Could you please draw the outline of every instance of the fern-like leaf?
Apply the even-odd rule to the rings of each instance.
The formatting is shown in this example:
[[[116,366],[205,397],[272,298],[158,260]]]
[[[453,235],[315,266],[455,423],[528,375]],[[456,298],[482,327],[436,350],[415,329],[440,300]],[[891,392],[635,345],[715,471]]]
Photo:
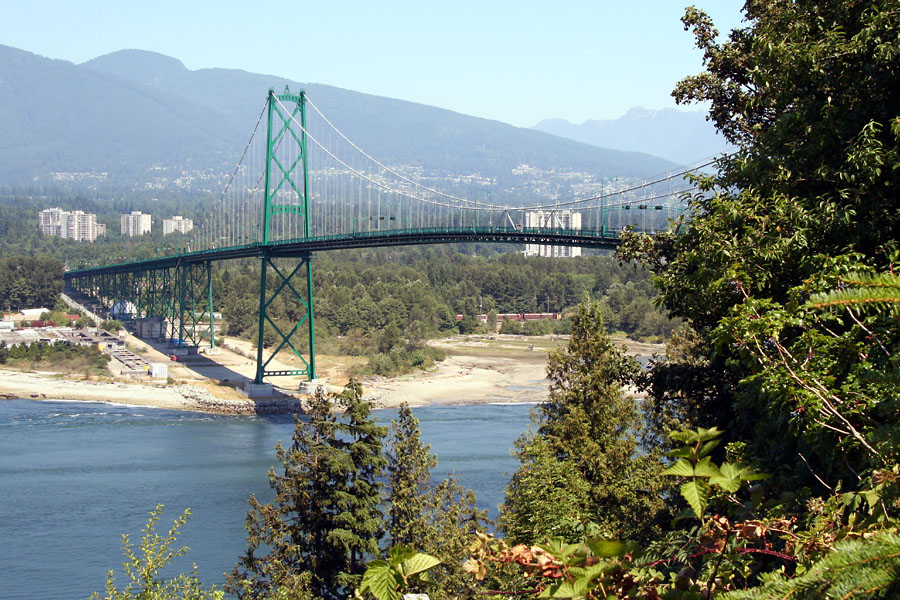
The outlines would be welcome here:
[[[836,544],[834,551],[813,564],[804,575],[790,579],[780,578],[758,587],[730,592],[722,595],[722,600],[782,600],[786,598],[793,600],[824,600],[837,599],[852,600],[886,598],[897,598],[900,594],[900,536],[886,532],[867,540],[846,541]]]
[[[810,308],[823,309],[839,307],[858,307],[867,306],[896,308],[900,306],[900,276],[893,274],[874,274],[857,272],[849,274],[842,279],[846,289],[832,290],[811,296],[807,304]]]

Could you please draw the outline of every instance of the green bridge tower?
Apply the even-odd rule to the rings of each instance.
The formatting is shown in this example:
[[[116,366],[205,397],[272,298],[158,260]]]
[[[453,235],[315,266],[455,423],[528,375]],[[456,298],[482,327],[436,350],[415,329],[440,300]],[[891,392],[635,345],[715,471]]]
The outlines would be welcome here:
[[[311,234],[309,202],[309,184],[306,121],[306,96],[304,91],[293,95],[286,86],[282,95],[269,90],[267,108],[268,115],[266,149],[265,196],[263,209],[257,359],[257,367],[254,384],[262,384],[265,376],[305,375],[311,380],[316,379],[312,267],[310,251],[288,254],[277,253],[278,257],[291,256],[300,260],[289,272],[274,261],[276,256],[272,228],[277,219],[291,215],[302,220],[302,238],[309,238]],[[274,300],[283,294],[291,294],[301,305],[300,317],[286,333],[269,317],[268,310]],[[266,370],[267,366],[280,351],[287,348],[303,362],[304,368],[287,370]],[[296,346],[292,338],[305,326],[308,332],[308,361]],[[267,323],[275,331],[276,345],[269,356],[264,359],[264,339]],[[286,160],[284,152],[279,159],[278,149],[284,145],[295,145],[297,152],[296,158]],[[270,269],[277,278],[278,286],[270,293],[267,286]],[[293,282],[302,280],[305,269],[306,285],[295,286]]]

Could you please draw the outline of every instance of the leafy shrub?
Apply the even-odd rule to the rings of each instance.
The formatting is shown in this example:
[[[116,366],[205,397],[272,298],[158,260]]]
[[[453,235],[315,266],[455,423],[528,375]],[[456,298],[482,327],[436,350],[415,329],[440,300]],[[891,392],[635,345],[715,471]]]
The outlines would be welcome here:
[[[150,513],[148,521],[144,528],[140,546],[136,552],[127,535],[123,535],[123,553],[125,560],[123,566],[128,585],[122,589],[117,588],[113,569],[108,572],[104,595],[93,593],[90,600],[130,600],[139,598],[145,600],[222,600],[224,593],[213,586],[207,590],[203,588],[196,571],[196,564],[191,575],[181,574],[164,580],[160,572],[166,569],[174,559],[184,555],[189,549],[185,546],[175,549],[180,530],[191,514],[189,509],[185,510],[181,517],[175,519],[171,528],[165,536],[156,533],[156,525],[162,513],[163,505],[157,505]]]
[[[122,322],[118,320],[111,319],[109,320],[105,320],[101,323],[100,327],[103,329],[112,333],[114,333],[125,328]]]

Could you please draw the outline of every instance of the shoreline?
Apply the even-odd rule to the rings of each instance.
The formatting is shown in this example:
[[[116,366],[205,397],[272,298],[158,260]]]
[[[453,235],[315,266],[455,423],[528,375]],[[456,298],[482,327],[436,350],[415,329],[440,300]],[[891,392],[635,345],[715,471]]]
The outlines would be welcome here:
[[[197,383],[164,384],[160,383],[95,380],[44,372],[28,372],[0,367],[0,400],[17,399],[64,402],[83,402],[221,414],[251,415],[302,412],[303,397],[276,386],[274,396],[254,399],[217,396],[204,386]],[[534,367],[516,368],[505,365],[499,369],[490,365],[480,365],[485,359],[463,356],[448,358],[431,371],[423,371],[394,378],[366,377],[361,379],[365,395],[372,403],[374,409],[398,408],[403,402],[413,406],[440,405],[506,404],[536,404],[546,399],[547,381],[533,385],[526,382],[522,389],[510,391],[515,375],[525,372],[534,377]],[[543,377],[544,364],[537,367],[538,376]],[[340,391],[337,386],[325,385],[329,391]]]
[[[296,412],[300,407],[300,399],[278,396],[253,400],[239,400],[217,397],[201,385],[183,384],[170,385],[113,381],[100,381],[70,378],[55,374],[26,372],[0,368],[0,399],[14,399],[88,402],[220,414],[264,414]]]
[[[364,377],[360,379],[366,397],[371,400],[375,409],[397,408],[405,402],[411,406],[494,404],[539,404],[547,399],[549,387],[546,372],[548,351],[564,342],[558,337],[526,338],[498,336],[485,337],[474,336],[449,338],[431,343],[447,351],[447,357],[432,369],[392,378]],[[55,401],[80,401],[209,413],[246,415],[302,412],[302,397],[291,389],[292,382],[283,387],[276,386],[273,397],[250,399],[213,377],[199,376],[173,384],[111,380],[99,381],[44,372],[27,372],[0,367],[0,400],[16,398]],[[628,354],[646,355],[662,346],[629,343]],[[231,356],[213,357],[221,365],[238,356],[229,352]],[[338,386],[326,385],[327,391],[340,391]]]

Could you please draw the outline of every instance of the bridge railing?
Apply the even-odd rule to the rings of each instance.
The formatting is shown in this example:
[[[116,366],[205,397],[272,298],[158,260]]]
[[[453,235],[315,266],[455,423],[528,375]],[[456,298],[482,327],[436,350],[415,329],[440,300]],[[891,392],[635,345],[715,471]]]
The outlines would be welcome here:
[[[591,239],[608,244],[617,242],[624,231],[605,227],[600,230],[537,227],[489,226],[468,226],[463,227],[434,227],[361,231],[330,235],[303,237],[273,241],[266,244],[255,242],[224,247],[184,252],[139,260],[98,265],[69,271],[65,274],[70,277],[97,271],[134,271],[175,267],[181,262],[199,262],[258,256],[267,248],[278,249],[294,247],[300,251],[323,249],[340,246],[336,242],[355,240],[363,242],[379,240],[381,245],[389,245],[392,238],[398,241],[413,238],[427,244],[429,238],[452,238],[463,241],[470,236],[473,240],[489,237],[503,238],[510,243],[534,243],[548,237],[547,245],[591,245]]]
[[[460,235],[471,234],[476,235],[491,234],[517,236],[530,235],[536,235],[569,236],[575,238],[588,238],[619,239],[622,231],[606,228],[602,230],[537,227],[533,228],[505,226],[473,226],[459,227],[437,227],[397,228],[378,230],[356,231],[338,234],[287,239],[270,242],[272,246],[307,242],[309,243],[324,242],[347,238],[360,239],[373,238],[400,237],[412,235]]]

